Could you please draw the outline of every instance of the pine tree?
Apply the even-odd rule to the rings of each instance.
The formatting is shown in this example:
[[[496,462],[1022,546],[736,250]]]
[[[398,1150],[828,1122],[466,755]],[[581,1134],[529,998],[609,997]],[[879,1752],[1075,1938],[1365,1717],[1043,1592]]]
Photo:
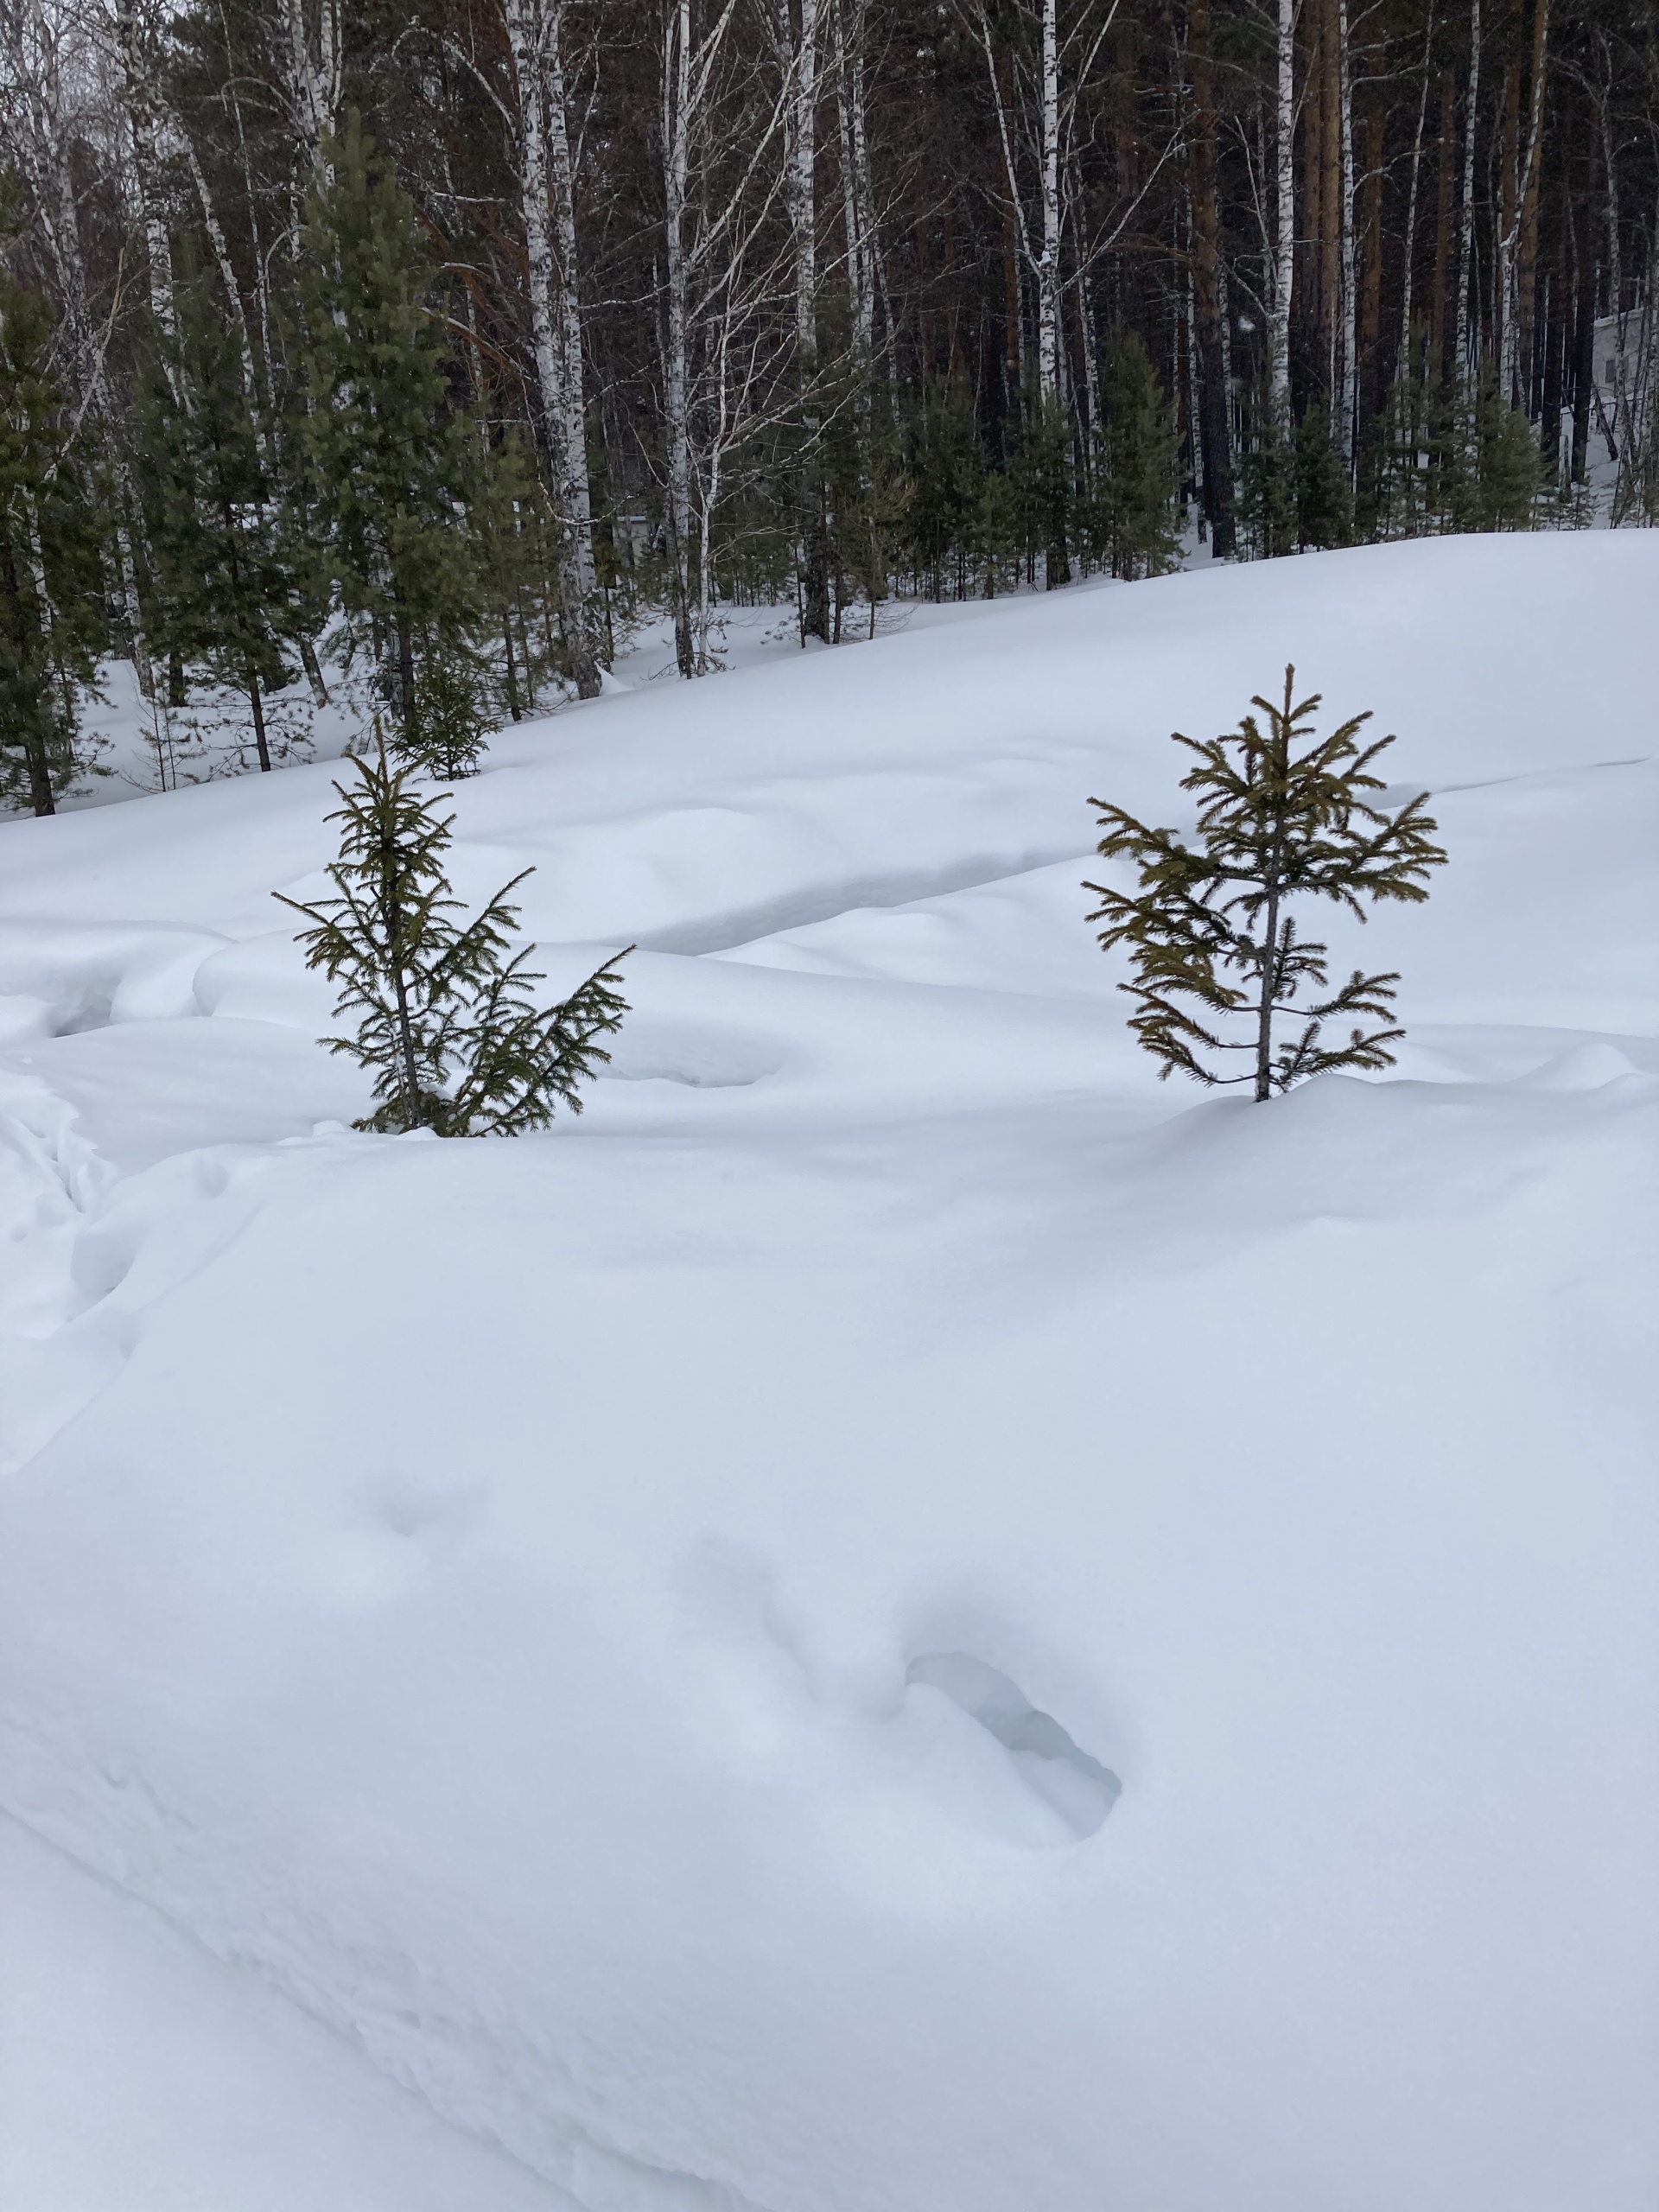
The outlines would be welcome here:
[[[242,692],[249,702],[259,768],[272,767],[264,710],[265,697],[296,680],[308,610],[270,462],[268,439],[245,384],[241,349],[211,286],[200,278],[181,290],[175,337],[159,346],[146,394],[140,478],[145,495],[156,600],[156,641],[180,663],[202,664],[213,679]]]
[[[442,1136],[511,1135],[547,1126],[559,1104],[582,1111],[578,1087],[610,1058],[597,1039],[618,1030],[627,1007],[617,988],[623,951],[595,970],[560,1005],[538,1010],[528,987],[544,978],[526,966],[531,947],[507,957],[519,912],[510,895],[534,870],[522,870],[462,926],[444,868],[454,819],[437,811],[447,793],[423,797],[411,786],[412,769],[389,765],[383,748],[378,760],[359,759],[357,785],[334,785],[343,804],[327,818],[342,824],[340,855],[328,870],[338,895],[312,903],[273,894],[311,925],[297,934],[309,965],[342,986],[336,1018],[358,1017],[354,1033],[323,1040],[372,1072],[378,1109],[356,1127],[397,1133],[427,1127]]]
[[[1384,788],[1370,767],[1395,738],[1357,742],[1368,711],[1319,740],[1310,727],[1320,696],[1294,701],[1293,668],[1287,668],[1282,705],[1255,696],[1267,727],[1248,714],[1236,731],[1204,742],[1172,734],[1197,760],[1180,788],[1200,795],[1196,839],[1147,826],[1099,799],[1103,857],[1130,859],[1141,872],[1138,898],[1090,883],[1103,902],[1089,920],[1103,922],[1102,947],[1128,946],[1137,979],[1119,986],[1138,1001],[1130,1026],[1160,1063],[1160,1080],[1178,1069],[1205,1085],[1251,1081],[1258,1102],[1327,1069],[1386,1067],[1400,1028],[1351,1029],[1346,1046],[1321,1045],[1324,1022],[1349,1015],[1390,1022],[1397,973],[1362,975],[1310,1004],[1294,1003],[1306,985],[1323,995],[1329,986],[1326,946],[1299,938],[1287,905],[1298,897],[1329,898],[1364,921],[1363,899],[1424,900],[1427,872],[1445,861],[1421,795],[1392,817],[1377,810],[1365,795]],[[1200,1054],[1249,1054],[1254,1065],[1236,1075],[1223,1075]],[[1300,1035],[1274,1051],[1274,1024],[1281,1016],[1301,1023]],[[1252,1033],[1238,1039],[1217,1033],[1228,1016],[1246,1017]]]
[[[1173,527],[1178,442],[1173,410],[1142,341],[1134,333],[1118,328],[1109,340],[1104,365],[1104,420],[1099,472],[1090,513],[1096,551],[1116,577],[1128,580],[1167,573],[1178,564],[1179,546]]]
[[[367,627],[383,671],[382,688],[406,743],[417,733],[420,664],[453,668],[455,647],[471,643],[480,620],[478,557],[467,510],[476,491],[480,454],[475,425],[451,401],[443,318],[429,305],[435,276],[417,236],[413,205],[374,154],[354,114],[333,151],[329,174],[308,203],[302,234],[300,285],[309,405],[305,425],[313,519],[348,617]]]
[[[77,734],[77,698],[94,680],[97,656],[105,640],[101,550],[105,534],[105,509],[94,474],[82,457],[69,413],[49,372],[54,319],[45,300],[0,276],[0,804],[24,796],[36,815],[49,815],[85,763]]]

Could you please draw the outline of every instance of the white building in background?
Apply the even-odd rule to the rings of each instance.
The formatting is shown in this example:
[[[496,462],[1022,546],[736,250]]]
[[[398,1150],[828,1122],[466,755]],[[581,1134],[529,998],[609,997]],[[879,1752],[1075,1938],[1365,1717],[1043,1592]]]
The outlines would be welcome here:
[[[1610,411],[1619,390],[1620,327],[1622,324],[1624,348],[1623,382],[1626,398],[1642,371],[1643,348],[1651,342],[1651,318],[1646,307],[1638,307],[1618,316],[1610,315],[1598,319],[1593,327],[1592,380],[1597,396]]]

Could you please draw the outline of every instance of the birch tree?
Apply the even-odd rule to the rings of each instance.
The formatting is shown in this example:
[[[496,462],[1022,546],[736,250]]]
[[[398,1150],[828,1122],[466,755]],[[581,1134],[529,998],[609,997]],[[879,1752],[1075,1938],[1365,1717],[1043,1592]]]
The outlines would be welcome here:
[[[1276,159],[1274,206],[1274,257],[1271,301],[1270,385],[1274,410],[1287,424],[1290,407],[1290,321],[1295,266],[1295,0],[1277,0],[1275,60],[1274,145]]]
[[[518,160],[520,210],[526,246],[526,281],[538,395],[561,524],[560,551],[561,605],[572,678],[580,697],[596,696],[601,688],[594,619],[595,578],[583,385],[583,329],[576,271],[575,196],[563,54],[563,0],[505,0],[505,14],[518,100]]]
[[[796,87],[790,72],[777,72],[769,93],[754,61],[739,50],[737,0],[728,0],[704,16],[690,0],[666,0],[659,84],[664,253],[662,303],[665,517],[677,664],[683,677],[701,677],[712,667],[712,541],[715,514],[741,446],[786,419],[797,395],[795,356],[771,339],[771,309],[787,297],[797,319],[801,308],[799,238],[792,219],[779,245],[771,240],[769,218],[786,184],[792,152],[785,118]]]

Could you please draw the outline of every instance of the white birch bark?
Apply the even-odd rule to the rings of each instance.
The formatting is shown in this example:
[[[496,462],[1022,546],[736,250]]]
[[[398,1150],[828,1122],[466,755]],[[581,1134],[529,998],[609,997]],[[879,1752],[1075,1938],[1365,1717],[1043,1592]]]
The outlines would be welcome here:
[[[574,677],[580,696],[597,696],[601,689],[594,618],[595,574],[586,423],[583,319],[579,290],[574,168],[570,145],[562,44],[566,0],[545,0],[545,97],[550,163],[558,259],[557,311],[561,375],[556,429],[557,489],[567,570],[565,620]]]
[[[285,0],[283,20],[287,38],[289,95],[296,130],[302,140],[313,171],[325,168],[325,147],[336,130],[341,88],[341,56],[338,0],[316,0],[318,16],[317,44],[314,53],[307,17],[306,0]]]
[[[810,376],[817,362],[817,268],[816,134],[818,88],[819,0],[799,0],[798,29],[790,43],[791,92],[789,104],[786,201],[795,252],[795,340],[803,374]],[[789,27],[786,15],[782,27],[787,38]]]
[[[582,394],[582,316],[576,284],[574,200],[559,29],[559,0],[505,0],[504,13],[518,103],[518,160],[533,353],[544,435],[552,468],[559,531],[560,587],[567,646],[579,696],[594,696],[601,687],[591,628],[594,583],[590,496]],[[555,259],[555,220],[559,229],[559,260]]]
[[[203,223],[237,333],[245,391],[251,401],[258,391],[250,328],[228,246],[213,197],[193,142],[175,121],[197,196]],[[255,410],[256,435],[263,452],[264,441],[262,410]]]
[[[1295,0],[1277,0],[1276,52],[1274,243],[1271,339],[1271,390],[1275,407],[1287,421],[1289,410],[1289,340],[1295,245],[1294,143],[1295,120],[1294,74],[1295,41]]]
[[[117,0],[114,24],[120,65],[122,99],[131,144],[135,189],[145,243],[149,298],[152,315],[163,336],[170,340],[175,333],[173,269],[170,240],[160,200],[162,163],[157,99],[148,59],[143,51],[134,0]],[[165,369],[170,383],[174,371],[169,359]]]
[[[1040,152],[1042,249],[1037,269],[1038,286],[1039,382],[1041,398],[1046,406],[1058,400],[1060,385],[1059,337],[1061,217],[1059,180],[1059,69],[1057,0],[1042,0]]]
[[[662,138],[664,168],[664,397],[669,551],[672,567],[677,661],[683,677],[696,674],[690,624],[690,446],[688,338],[689,308],[685,229],[689,158],[691,40],[690,0],[671,0],[666,20],[662,88]]]
[[[836,0],[835,21],[836,70],[836,78],[843,222],[846,241],[853,352],[861,385],[867,376],[873,352],[874,321],[874,276],[864,190],[868,160],[865,141],[865,42],[867,0]]]

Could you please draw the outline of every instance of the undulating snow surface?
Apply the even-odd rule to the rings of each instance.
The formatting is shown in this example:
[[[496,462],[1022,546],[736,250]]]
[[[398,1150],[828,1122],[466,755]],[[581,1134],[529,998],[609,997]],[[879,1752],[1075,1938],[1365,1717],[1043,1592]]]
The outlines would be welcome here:
[[[458,888],[475,899],[533,861],[524,907],[554,985],[627,940],[632,1013],[582,1120],[512,1144],[358,1136],[359,1079],[313,1041],[330,1013],[270,899],[321,888],[330,771],[308,767],[0,830],[5,1478],[0,1483],[0,1803],[35,1838],[0,1831],[22,1973],[0,1980],[0,2128],[19,2209],[273,2206],[690,2212],[1650,2212],[1659,2187],[1655,1255],[1659,1248],[1659,538],[1623,534],[1403,545],[962,610],[868,646],[606,699],[504,737],[456,798]],[[1338,955],[1404,970],[1408,1043],[1386,1080],[1322,1079],[1268,1107],[1158,1085],[1084,922],[1093,793],[1179,822],[1173,728],[1224,729],[1292,658],[1338,713],[1376,707],[1398,795],[1427,786],[1452,858],[1427,906],[1332,933]],[[175,2087],[200,2049],[217,2129]],[[109,2187],[121,2157],[148,2158],[150,2196]],[[78,2111],[105,2109],[106,2160],[79,2144]]]

